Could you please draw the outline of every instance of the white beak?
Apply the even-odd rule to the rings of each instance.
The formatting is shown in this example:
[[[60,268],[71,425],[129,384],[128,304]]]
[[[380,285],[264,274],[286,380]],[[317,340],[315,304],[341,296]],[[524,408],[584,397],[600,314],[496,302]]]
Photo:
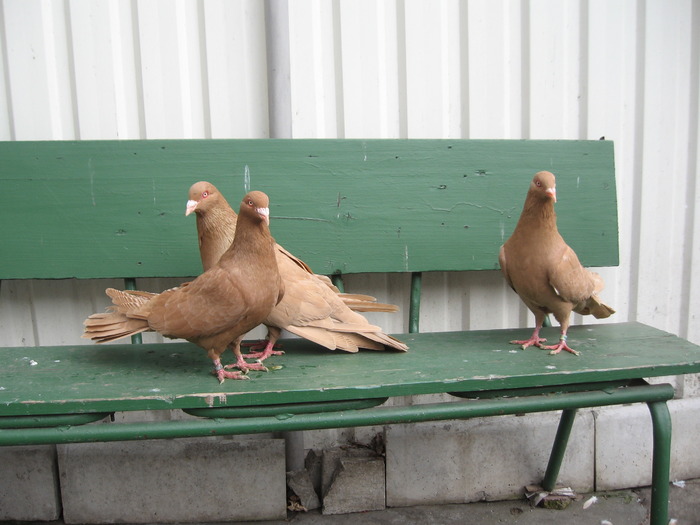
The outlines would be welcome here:
[[[192,200],[188,200],[186,204],[186,209],[185,216],[187,216],[193,212],[194,212],[198,204],[198,201]]]
[[[262,217],[265,222],[269,225],[270,221],[269,216],[269,208],[256,208],[257,213]]]

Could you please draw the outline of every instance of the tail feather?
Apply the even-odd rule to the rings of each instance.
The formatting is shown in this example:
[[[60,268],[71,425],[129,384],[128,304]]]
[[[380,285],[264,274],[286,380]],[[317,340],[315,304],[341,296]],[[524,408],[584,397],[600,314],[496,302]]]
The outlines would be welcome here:
[[[88,339],[101,343],[112,341],[149,330],[149,326],[147,320],[129,318],[124,314],[117,312],[108,312],[104,313],[93,314],[84,321],[85,328],[82,337]]]
[[[596,295],[593,295],[584,303],[574,310],[581,315],[592,315],[598,319],[603,319],[609,317],[616,312],[613,308],[600,301]]]
[[[378,303],[374,297],[360,294],[349,294],[341,293],[339,296],[347,307],[356,312],[389,312],[391,313],[399,311],[399,307],[395,305],[383,303]]]
[[[106,293],[112,300],[115,311],[131,316],[138,316],[138,311],[154,297],[158,295],[154,293],[135,290],[118,290],[111,288],[107,288]]]

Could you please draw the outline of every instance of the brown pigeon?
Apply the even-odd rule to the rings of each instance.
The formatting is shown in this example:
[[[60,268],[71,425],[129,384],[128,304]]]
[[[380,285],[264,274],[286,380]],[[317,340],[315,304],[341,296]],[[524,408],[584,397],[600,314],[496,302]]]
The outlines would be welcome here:
[[[225,378],[242,379],[241,372],[230,372],[225,369],[233,366],[243,369],[264,369],[263,365],[246,363],[241,355],[240,344],[243,335],[262,322],[283,296],[283,285],[278,271],[275,253],[275,243],[269,231],[269,200],[266,194],[253,190],[245,196],[240,206],[239,225],[232,243],[222,256],[219,262],[187,285],[167,290],[159,294],[134,291],[105,290],[115,304],[107,313],[91,315],[85,322],[84,337],[103,343],[147,330],[156,331],[169,338],[183,338],[202,347],[215,364],[214,373],[221,383]],[[230,343],[237,358],[236,365],[222,366],[220,357]]]
[[[597,294],[604,288],[604,282],[599,275],[583,268],[576,254],[565,242],[558,232],[554,207],[556,200],[555,177],[551,172],[543,171],[536,174],[531,182],[520,218],[511,236],[500,249],[499,260],[501,269],[506,280],[535,316],[535,329],[529,340],[510,341],[525,348],[532,345],[551,350],[550,354],[558,354],[562,349],[578,355],[577,351],[567,345],[567,333],[571,311],[584,315],[590,314],[597,318],[606,318],[613,314],[614,310],[600,301]],[[541,345],[547,340],[539,337],[539,332],[547,313],[552,313],[560,324],[561,332],[559,344],[550,346]]]
[[[383,333],[380,327],[372,325],[356,311],[397,311],[397,306],[377,303],[373,297],[361,295],[339,293],[327,277],[314,274],[305,263],[277,244],[275,254],[285,289],[284,297],[263,322],[268,328],[268,340],[263,352],[246,355],[263,360],[276,353],[273,348],[283,329],[333,350],[340,349],[351,352],[357,352],[359,348],[382,350],[387,347],[405,351],[409,347],[396,339]],[[201,259],[205,270],[215,264],[227,248],[236,231],[237,216],[224,197],[213,184],[201,180],[190,188],[186,211],[186,215],[195,212],[196,218]]]

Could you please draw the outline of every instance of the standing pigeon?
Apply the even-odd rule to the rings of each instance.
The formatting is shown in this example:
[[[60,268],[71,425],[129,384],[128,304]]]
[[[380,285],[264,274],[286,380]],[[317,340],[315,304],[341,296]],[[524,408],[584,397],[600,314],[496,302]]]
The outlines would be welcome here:
[[[183,338],[202,347],[215,364],[214,373],[221,383],[225,378],[242,379],[241,373],[225,370],[233,366],[244,369],[264,369],[263,365],[245,363],[240,351],[240,343],[243,335],[262,322],[283,296],[283,288],[274,252],[275,243],[269,231],[269,200],[266,194],[254,190],[245,196],[241,204],[238,226],[234,240],[217,263],[187,285],[167,290],[159,294],[134,291],[105,290],[115,304],[107,313],[91,315],[85,322],[84,337],[103,343],[147,330],[156,331],[169,338]],[[230,343],[237,358],[236,365],[222,366],[220,357]]]
[[[530,339],[521,341],[510,341],[525,348],[532,345],[551,350],[550,354],[556,354],[563,350],[579,355],[577,351],[567,345],[567,333],[571,311],[584,315],[590,314],[597,318],[606,318],[615,313],[613,309],[601,302],[596,295],[604,288],[604,282],[599,275],[583,268],[576,254],[564,241],[557,229],[554,207],[556,200],[555,177],[551,172],[543,171],[536,174],[531,182],[520,218],[511,236],[500,249],[499,260],[501,269],[506,280],[535,316],[535,329]],[[539,332],[547,313],[552,313],[560,324],[561,332],[559,344],[550,346],[541,345],[547,340],[539,337]]]
[[[375,302],[373,297],[361,295],[339,293],[327,277],[314,274],[305,263],[277,244],[275,248],[276,259],[285,289],[284,297],[263,322],[268,328],[268,340],[263,352],[247,355],[262,360],[276,353],[273,348],[283,329],[333,350],[337,348],[351,352],[357,352],[359,348],[384,350],[385,346],[404,351],[408,348],[405,344],[390,336],[383,333],[380,327],[372,325],[356,311],[397,311],[395,306]],[[213,184],[201,180],[190,187],[186,215],[195,212],[199,240],[200,256],[205,270],[215,264],[227,248],[236,231],[237,216],[224,197]]]

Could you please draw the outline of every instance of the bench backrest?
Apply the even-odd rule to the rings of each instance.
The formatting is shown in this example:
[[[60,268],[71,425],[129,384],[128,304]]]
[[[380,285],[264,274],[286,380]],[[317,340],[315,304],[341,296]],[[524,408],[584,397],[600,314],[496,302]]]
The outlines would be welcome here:
[[[196,180],[210,180],[221,190],[236,210],[247,189],[265,190],[271,197],[272,232],[278,242],[308,263],[317,273],[410,272],[496,269],[498,249],[515,226],[533,173],[547,169],[557,176],[559,229],[587,267],[618,265],[618,228],[612,142],[606,141],[468,140],[201,140],[2,142],[0,146],[0,209],[4,220],[0,232],[0,279],[138,277],[188,277],[201,273],[194,218],[183,216],[189,187]]]

